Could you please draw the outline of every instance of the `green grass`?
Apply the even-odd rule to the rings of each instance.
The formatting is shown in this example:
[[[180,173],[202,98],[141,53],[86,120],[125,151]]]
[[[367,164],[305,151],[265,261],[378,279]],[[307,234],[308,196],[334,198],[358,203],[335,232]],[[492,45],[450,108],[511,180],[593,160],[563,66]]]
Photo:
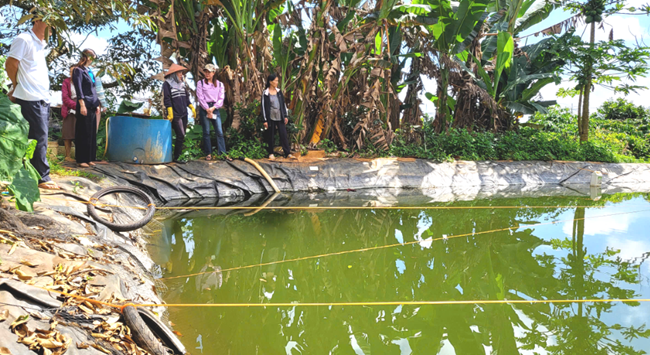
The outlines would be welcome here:
[[[93,174],[87,172],[65,167],[60,164],[63,162],[63,156],[58,156],[54,159],[49,159],[50,169],[50,173],[54,175],[61,176],[67,176],[82,177],[87,178],[95,182],[100,182],[103,178],[97,175]]]

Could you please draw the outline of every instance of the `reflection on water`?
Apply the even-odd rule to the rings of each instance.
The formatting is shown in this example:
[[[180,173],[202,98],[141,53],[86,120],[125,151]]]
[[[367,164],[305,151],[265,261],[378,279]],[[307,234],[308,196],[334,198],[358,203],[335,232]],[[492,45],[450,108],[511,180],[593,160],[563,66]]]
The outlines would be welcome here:
[[[515,205],[584,206],[594,207],[533,209],[357,210],[261,211],[249,217],[240,214],[167,220],[162,235],[153,248],[164,277],[200,272],[201,276],[165,280],[168,290],[163,296],[168,303],[358,302],[363,301],[570,299],[650,298],[647,257],[650,246],[646,231],[650,212],[647,196],[617,195],[594,201],[578,198],[511,199],[454,203],[449,206]],[[269,354],[639,354],[650,348],[650,332],[646,327],[650,303],[568,303],[550,304],[437,305],[235,308],[169,308],[169,316],[192,353]],[[444,237],[448,239],[224,272],[228,268],[360,248]],[[452,239],[454,235],[511,227],[515,229]],[[568,220],[557,224],[531,225],[557,220]]]

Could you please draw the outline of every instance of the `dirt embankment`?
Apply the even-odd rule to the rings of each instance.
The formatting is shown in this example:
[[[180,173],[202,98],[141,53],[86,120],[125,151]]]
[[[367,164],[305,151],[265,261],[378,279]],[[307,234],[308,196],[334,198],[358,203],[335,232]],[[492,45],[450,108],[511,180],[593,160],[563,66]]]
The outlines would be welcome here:
[[[154,278],[150,271],[154,266],[145,248],[149,228],[129,233],[114,233],[91,219],[85,213],[87,206],[79,200],[86,200],[103,186],[115,184],[109,179],[104,179],[98,184],[84,178],[75,177],[56,179],[64,190],[59,192],[43,191],[42,202],[37,203],[33,214],[18,211],[7,205],[0,207],[0,354],[133,354],[164,353],[159,346],[154,348],[139,341],[138,335],[149,328],[158,330],[159,336],[173,353],[183,353],[184,349],[169,328],[164,316],[164,309],[138,309],[140,316],[125,317],[119,306],[128,303],[162,303],[156,294]],[[107,218],[129,220],[142,213],[138,210],[114,209],[109,217],[109,209],[101,208],[99,212]],[[139,203],[126,196],[113,203],[135,205]]]

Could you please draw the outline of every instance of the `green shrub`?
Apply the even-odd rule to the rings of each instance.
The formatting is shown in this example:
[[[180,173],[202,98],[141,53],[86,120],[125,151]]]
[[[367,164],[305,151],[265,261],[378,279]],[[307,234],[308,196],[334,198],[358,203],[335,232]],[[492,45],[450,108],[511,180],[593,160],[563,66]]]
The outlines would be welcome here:
[[[543,161],[556,160],[614,162],[630,162],[647,160],[650,147],[644,139],[636,137],[604,132],[596,132],[590,141],[581,144],[576,136],[564,133],[548,132],[532,128],[524,127],[517,132],[513,131],[496,134],[488,132],[478,132],[470,133],[464,130],[451,130],[447,133],[435,134],[432,130],[426,129],[421,132],[424,144],[406,143],[405,139],[398,136],[393,143],[390,152],[393,156],[424,158],[439,161],[445,161],[454,158],[464,160],[539,160]]]
[[[548,115],[537,112],[529,122],[536,125],[541,125],[544,131],[559,133],[573,133],[577,134],[577,116],[572,114],[570,110],[566,108],[560,108],[559,106],[549,107]]]
[[[266,144],[262,143],[258,140],[251,139],[246,141],[243,141],[234,146],[232,146],[228,152],[228,154],[231,158],[236,159],[242,158],[246,157],[252,159],[262,159],[267,157],[268,153],[266,149]]]
[[[650,111],[642,106],[637,106],[630,102],[622,98],[618,98],[614,101],[605,101],[595,114],[597,118],[609,120],[645,119],[650,115]]]
[[[259,101],[255,101],[248,105],[236,105],[235,109],[240,116],[240,129],[238,131],[230,127],[226,130],[225,136],[228,154],[232,158],[242,158],[246,157],[252,159],[260,159],[265,158],[268,154],[266,150],[266,144],[262,142],[263,124],[258,115],[260,103]]]
[[[319,142],[319,146],[328,154],[338,151],[338,148],[334,142],[326,138],[324,139],[323,139]]]

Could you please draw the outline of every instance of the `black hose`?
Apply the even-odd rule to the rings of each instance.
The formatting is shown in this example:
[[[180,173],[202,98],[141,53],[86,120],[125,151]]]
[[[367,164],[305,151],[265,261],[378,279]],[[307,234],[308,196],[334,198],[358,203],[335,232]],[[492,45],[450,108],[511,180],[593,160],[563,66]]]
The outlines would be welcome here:
[[[103,224],[114,231],[131,231],[142,227],[148,223],[152,219],[155,212],[155,206],[153,200],[148,194],[137,188],[122,186],[118,186],[114,187],[105,188],[94,194],[91,198],[87,210],[89,215],[98,222]],[[136,195],[147,204],[147,210],[145,215],[143,218],[136,222],[128,224],[119,224],[110,222],[103,219],[97,214],[94,204],[102,197],[114,193],[128,193]]]

